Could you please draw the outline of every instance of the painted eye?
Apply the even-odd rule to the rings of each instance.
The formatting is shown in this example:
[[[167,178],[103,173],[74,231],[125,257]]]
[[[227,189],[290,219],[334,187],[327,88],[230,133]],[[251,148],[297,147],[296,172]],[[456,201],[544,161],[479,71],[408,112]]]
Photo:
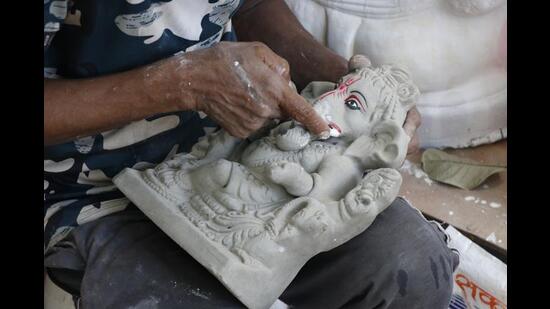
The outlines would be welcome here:
[[[345,105],[350,109],[353,110],[360,110],[359,104],[358,104],[356,100],[353,99],[349,99],[345,101]]]

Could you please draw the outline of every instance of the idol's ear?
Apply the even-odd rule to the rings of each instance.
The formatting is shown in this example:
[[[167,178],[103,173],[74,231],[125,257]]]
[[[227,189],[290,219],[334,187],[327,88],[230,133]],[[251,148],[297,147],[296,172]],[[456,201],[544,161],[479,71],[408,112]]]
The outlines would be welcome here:
[[[345,155],[353,156],[359,159],[365,169],[388,168],[399,168],[404,162],[407,152],[408,144],[410,139],[401,126],[396,122],[391,119],[386,121],[382,121],[374,126],[371,131],[370,135],[364,135],[355,140],[346,150]]]
[[[399,168],[403,163],[407,153],[408,145],[410,138],[399,124],[394,121],[383,121],[374,127],[372,133],[376,142],[379,146],[374,153],[375,162],[381,166],[379,167]]]
[[[371,61],[364,55],[362,55],[358,54],[351,57],[348,62],[348,70],[350,73],[364,68],[371,67]]]

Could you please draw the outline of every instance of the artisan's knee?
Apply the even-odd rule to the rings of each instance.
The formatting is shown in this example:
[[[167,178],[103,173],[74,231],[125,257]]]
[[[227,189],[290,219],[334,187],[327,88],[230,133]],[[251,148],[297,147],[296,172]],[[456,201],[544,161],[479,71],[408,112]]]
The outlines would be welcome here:
[[[305,308],[312,308],[321,306],[325,308],[447,308],[452,292],[452,274],[458,263],[458,255],[447,247],[445,234],[436,225],[425,220],[418,211],[409,206],[403,199],[398,198],[387,209],[380,213],[372,225],[364,232],[342,245],[330,251],[317,255],[306,264],[281,298],[289,304]]]
[[[374,223],[362,237],[369,237],[370,249],[378,252],[371,257],[370,263],[374,263],[379,270],[376,276],[374,295],[379,295],[388,308],[448,308],[453,286],[453,272],[458,265],[458,255],[446,245],[447,237],[436,223],[427,221],[417,210],[411,207],[405,200],[398,198],[387,210],[381,213]]]

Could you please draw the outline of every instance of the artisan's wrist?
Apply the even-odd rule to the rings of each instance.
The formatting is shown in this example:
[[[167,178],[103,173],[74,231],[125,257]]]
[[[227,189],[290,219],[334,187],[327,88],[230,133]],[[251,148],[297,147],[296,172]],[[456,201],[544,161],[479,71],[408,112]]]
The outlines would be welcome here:
[[[329,50],[329,51],[324,61],[327,67],[326,71],[324,72],[325,76],[324,75],[326,81],[338,82],[340,78],[348,73],[348,61],[344,58],[337,54]]]
[[[348,73],[347,63],[346,59],[329,50],[329,49],[320,45],[315,48],[319,51],[310,53],[310,60],[306,63],[307,67],[302,67],[297,74],[302,74],[301,78],[306,84],[312,81],[326,81],[337,82],[343,76]]]
[[[310,41],[301,41],[299,49],[299,53],[287,58],[290,64],[292,77],[299,89],[301,89],[309,83],[313,81],[325,81],[336,82],[348,72],[347,63],[346,59],[336,54],[326,47],[316,41],[308,40]]]
[[[290,65],[292,79],[300,90],[310,82],[322,80],[336,82],[339,78],[347,73],[347,60],[341,57],[316,40],[300,23],[283,0],[247,0],[233,20],[238,38],[245,41],[262,41],[276,53],[287,60]]]
[[[144,98],[143,102],[147,102],[152,110],[156,113],[172,112],[184,110],[195,110],[196,102],[191,86],[192,72],[182,69],[178,65],[181,60],[176,56],[170,58],[162,60],[151,65],[141,68],[139,74],[135,74],[138,80],[137,85],[141,85],[141,89],[138,89]]]

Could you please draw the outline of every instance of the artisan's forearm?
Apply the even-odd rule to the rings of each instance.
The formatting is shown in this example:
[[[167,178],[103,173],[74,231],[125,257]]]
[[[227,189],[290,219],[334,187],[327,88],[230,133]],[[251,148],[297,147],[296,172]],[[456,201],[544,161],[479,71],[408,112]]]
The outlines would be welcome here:
[[[242,41],[262,41],[278,54],[289,62],[291,70],[291,76],[300,89],[313,80],[324,80],[336,82],[341,76],[347,73],[347,61],[315,40],[313,36],[305,30],[283,0],[247,0],[234,19],[234,24],[238,39]]]
[[[149,68],[142,68],[125,72],[96,78],[68,80],[44,80],[44,144],[48,145],[62,142],[116,128],[133,121],[143,119],[152,115],[175,110],[174,104],[162,97],[161,83],[157,82],[159,74]]]

